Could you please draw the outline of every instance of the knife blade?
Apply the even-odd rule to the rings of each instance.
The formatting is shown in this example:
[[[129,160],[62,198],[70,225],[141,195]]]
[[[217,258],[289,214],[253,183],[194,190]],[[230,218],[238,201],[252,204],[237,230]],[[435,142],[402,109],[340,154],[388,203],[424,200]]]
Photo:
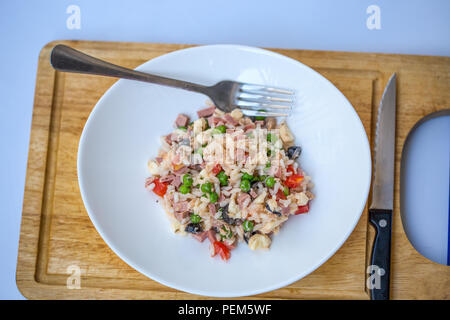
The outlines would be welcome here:
[[[396,74],[394,73],[389,80],[382,97],[378,111],[378,116],[376,128],[374,160],[374,175],[372,189],[372,201],[369,210],[369,221],[374,227],[376,231],[371,257],[370,273],[368,284],[372,300],[385,300],[390,298],[390,264],[391,242],[392,217],[393,209],[394,185],[395,143],[396,97]]]

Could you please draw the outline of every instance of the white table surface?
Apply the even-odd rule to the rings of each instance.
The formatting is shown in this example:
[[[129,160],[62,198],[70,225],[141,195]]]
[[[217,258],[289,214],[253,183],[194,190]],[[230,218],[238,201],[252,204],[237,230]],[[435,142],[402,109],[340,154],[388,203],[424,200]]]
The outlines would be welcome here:
[[[0,29],[2,33],[2,49],[0,55],[0,92],[2,99],[0,109],[0,299],[23,299],[15,284],[15,273],[23,196],[38,54],[41,48],[51,40],[66,39],[203,44],[232,43],[264,47],[415,54],[450,56],[450,0],[423,1],[411,0],[371,0],[267,1],[263,0],[195,1],[152,1],[60,0],[22,1],[5,0],[0,2]],[[71,14],[66,12],[71,5],[76,5],[80,10],[80,29],[68,27],[67,21]],[[369,30],[367,22],[371,15],[367,10],[372,5],[377,5],[380,11],[380,27]]]

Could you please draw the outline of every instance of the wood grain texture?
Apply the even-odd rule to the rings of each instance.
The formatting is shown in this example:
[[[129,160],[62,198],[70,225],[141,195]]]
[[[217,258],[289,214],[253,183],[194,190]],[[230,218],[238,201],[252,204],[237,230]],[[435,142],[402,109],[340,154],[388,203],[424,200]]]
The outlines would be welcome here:
[[[116,80],[110,78],[54,72],[49,63],[49,52],[56,43],[63,43],[110,62],[133,68],[154,57],[189,46],[182,45],[73,41],[60,41],[47,44],[40,52],[35,97],[16,278],[18,287],[24,296],[33,299],[201,299],[205,298],[172,289],[151,280],[130,267],[114,254],[101,238],[90,221],[82,202],[77,181],[76,162],[78,143],[84,124],[96,102]],[[399,181],[401,153],[405,139],[416,122],[431,112],[450,108],[450,58],[438,57],[273,49],[275,51],[300,61],[316,70],[335,84],[351,102],[361,119],[372,144],[374,133],[374,120],[383,89],[392,73],[398,72],[398,97],[395,198],[395,207],[393,219],[391,293],[392,299],[450,299],[450,268],[425,259],[410,244],[403,230],[400,214]],[[354,231],[337,253],[318,269],[298,282],[277,290],[244,299],[369,299],[365,284],[367,275],[365,271],[373,233],[372,227],[368,227],[366,209]],[[81,289],[66,289],[67,269],[71,264],[81,267]]]

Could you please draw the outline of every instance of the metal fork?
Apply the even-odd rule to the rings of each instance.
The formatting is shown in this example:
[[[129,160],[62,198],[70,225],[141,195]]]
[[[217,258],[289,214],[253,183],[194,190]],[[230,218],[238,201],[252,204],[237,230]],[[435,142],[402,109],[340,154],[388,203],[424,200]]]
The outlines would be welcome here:
[[[281,117],[288,116],[294,103],[294,92],[291,90],[260,85],[244,83],[232,81],[221,81],[212,86],[205,86],[189,82],[158,76],[121,67],[93,57],[64,45],[57,45],[52,49],[50,61],[53,68],[60,71],[99,75],[135,80],[168,86],[187,90],[207,95],[218,108],[225,112],[230,112],[236,108],[240,108],[245,115],[250,116],[266,116]]]

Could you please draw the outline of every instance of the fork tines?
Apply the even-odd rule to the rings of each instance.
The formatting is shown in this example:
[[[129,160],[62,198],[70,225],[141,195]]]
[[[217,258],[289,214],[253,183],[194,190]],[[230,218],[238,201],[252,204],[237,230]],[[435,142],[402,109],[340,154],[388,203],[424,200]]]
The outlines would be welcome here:
[[[241,85],[236,93],[235,102],[236,106],[243,110],[243,113],[248,116],[276,116],[289,116],[291,110],[295,100],[295,95],[294,91],[286,89],[252,84],[241,84]]]

